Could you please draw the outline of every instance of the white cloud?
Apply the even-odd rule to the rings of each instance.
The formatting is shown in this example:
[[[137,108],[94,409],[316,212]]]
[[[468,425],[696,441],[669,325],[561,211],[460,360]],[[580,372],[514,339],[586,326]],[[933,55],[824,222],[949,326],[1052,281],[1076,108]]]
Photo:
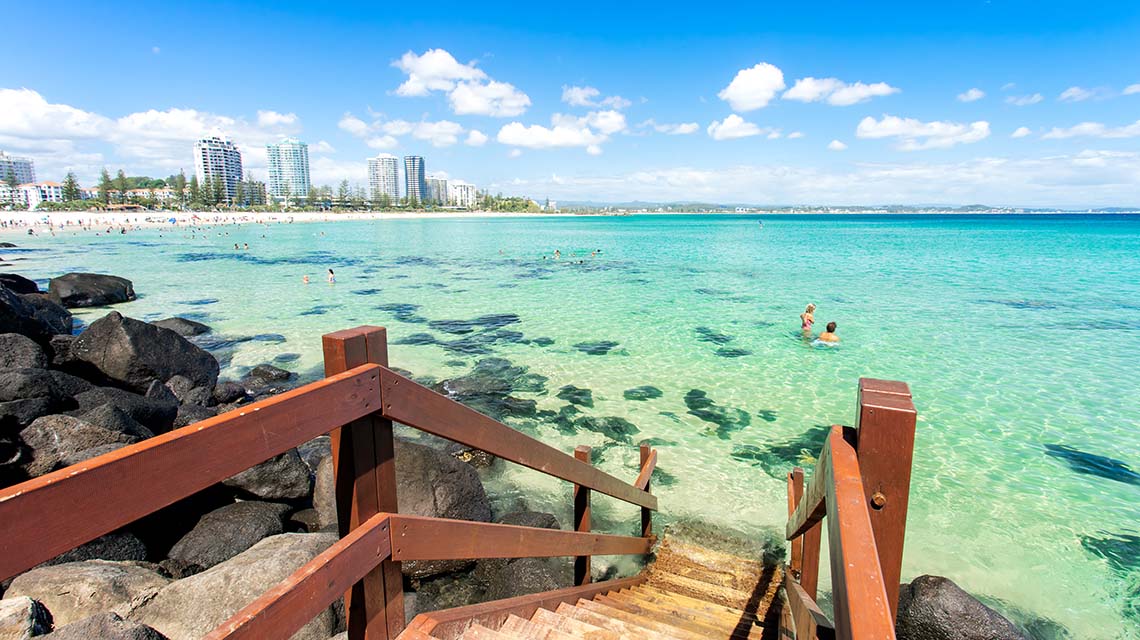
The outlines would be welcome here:
[[[1109,127],[1099,122],[1084,122],[1068,128],[1053,128],[1041,137],[1045,139],[1064,139],[1076,137],[1091,137],[1111,139],[1140,137],[1140,119],[1131,124],[1118,127]]]
[[[978,88],[972,88],[957,95],[957,100],[963,102],[973,102],[981,99],[985,97],[985,92]]]
[[[299,118],[293,113],[284,114],[271,110],[258,110],[257,117],[258,126],[264,127],[283,126],[291,126],[297,124]]]
[[[669,124],[670,123],[658,123],[653,119],[648,119],[637,126],[643,128],[651,127],[659,133],[670,135],[688,135],[696,132],[701,128],[697,122]]]
[[[365,142],[368,147],[375,149],[393,149],[399,145],[399,141],[395,136],[385,134],[384,135],[372,136],[365,139]]]
[[[312,183],[316,185],[335,185],[346,179],[352,184],[367,184],[367,163],[363,161],[342,161],[324,156],[320,156],[310,160],[310,171]]]
[[[488,140],[488,136],[478,130],[473,129],[468,134],[465,144],[469,146],[479,147],[484,145]]]
[[[797,80],[792,88],[783,93],[782,98],[786,100],[794,100],[804,102],[825,101],[832,106],[848,106],[866,101],[872,98],[897,93],[901,90],[882,82],[867,84],[861,82],[847,83],[835,78],[822,78],[806,77]]]
[[[399,119],[395,120],[376,120],[371,123],[367,123],[351,114],[346,114],[338,123],[339,128],[365,141],[368,146],[375,149],[391,149],[399,145],[399,137],[409,135],[416,139],[428,141],[433,147],[444,147],[456,144],[465,130],[459,123],[446,120],[413,122]]]
[[[802,132],[798,131],[794,131],[787,135],[787,139],[797,139],[802,138],[806,135]]]
[[[1001,90],[1003,91],[1008,91],[1016,87],[1016,83],[1010,82],[1008,82],[1002,85]]]
[[[1068,102],[1078,102],[1087,100],[1095,96],[1093,91],[1078,86],[1074,86],[1068,88],[1061,93],[1058,98],[1059,101]]]
[[[1140,94],[1140,83],[1130,85],[1123,89],[1122,94],[1125,95],[1129,95]]]
[[[337,124],[339,128],[355,136],[362,136],[367,135],[370,129],[368,124],[362,120],[348,113],[346,113]]]
[[[1028,127],[1022,126],[1016,129],[1011,135],[1011,138],[1023,138],[1031,135],[1031,131]]]
[[[1005,100],[1006,103],[1016,106],[1026,106],[1040,103],[1045,98],[1039,93],[1034,93],[1034,94],[1019,96],[1008,96]]]
[[[708,135],[714,139],[719,141],[753,136],[770,133],[770,129],[762,128],[753,123],[747,121],[735,114],[731,114],[722,121],[713,121],[707,128]]]
[[[733,110],[739,112],[745,112],[765,107],[776,95],[779,91],[785,88],[783,73],[779,68],[769,63],[761,62],[750,68],[738,71],[731,83],[724,89],[718,93],[718,97],[729,103]]]
[[[589,107],[601,107],[606,106],[616,109],[624,109],[632,104],[629,100],[616,95],[596,100],[602,93],[596,88],[588,86],[581,87],[563,85],[562,101],[572,106]]]
[[[625,116],[621,113],[615,110],[608,110],[604,111],[595,111],[588,114],[585,119],[587,125],[605,135],[609,135],[623,131],[627,128]]]
[[[0,113],[5,114],[0,120],[0,135],[32,140],[55,139],[96,138],[104,135],[114,128],[113,122],[106,117],[62,104],[50,104],[38,92],[28,89],[0,89]]]
[[[456,144],[460,135],[464,132],[463,127],[457,123],[445,120],[435,122],[423,121],[414,124],[411,134],[413,138],[428,141],[433,147],[444,147]]]
[[[828,149],[832,151],[842,151],[847,149],[848,145],[838,140],[833,139],[827,146]]]
[[[523,153],[521,149],[515,148],[508,152],[508,157],[513,158],[520,157]]]
[[[458,84],[449,94],[449,99],[453,112],[458,115],[481,115],[503,117],[522,115],[531,104],[530,98],[511,84],[503,82],[491,81],[486,83],[463,82]]]
[[[314,152],[319,153],[328,154],[335,153],[336,149],[328,142],[324,140],[321,140],[311,147]]]
[[[458,115],[483,115],[505,117],[521,115],[531,104],[530,97],[509,83],[493,80],[473,62],[465,64],[458,62],[448,51],[441,49],[430,49],[420,56],[409,50],[392,65],[407,74],[408,79],[397,88],[396,94],[403,97],[426,96],[435,91],[447,92],[452,111]]]
[[[967,124],[940,121],[924,122],[915,119],[884,115],[880,121],[870,116],[861,120],[856,129],[856,136],[860,138],[884,138],[893,137],[899,139],[898,150],[909,151],[950,147],[955,145],[978,142],[990,135],[989,123],[983,120]]]
[[[502,127],[497,134],[497,141],[506,145],[536,149],[563,147],[587,147],[600,144],[608,139],[605,135],[590,129],[582,119],[557,115],[552,120],[552,126],[533,125],[527,126],[519,122],[512,122]]]
[[[601,146],[595,144],[593,145],[588,145],[586,148],[586,152],[590,155],[597,156],[603,153]]]

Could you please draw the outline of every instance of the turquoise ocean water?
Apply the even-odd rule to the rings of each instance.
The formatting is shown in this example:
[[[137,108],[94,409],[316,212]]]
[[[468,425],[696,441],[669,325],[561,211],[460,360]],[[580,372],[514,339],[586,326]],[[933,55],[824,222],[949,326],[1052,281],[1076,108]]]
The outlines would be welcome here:
[[[41,280],[68,271],[110,272],[132,279],[141,299],[118,307],[124,314],[151,320],[176,314],[199,318],[233,341],[220,349],[229,376],[274,359],[303,374],[320,365],[320,333],[362,324],[388,326],[392,364],[436,381],[462,376],[486,358],[504,358],[548,379],[540,386],[532,376],[512,394],[553,413],[569,404],[557,395],[565,384],[591,390],[593,404],[576,417],[622,417],[639,430],[626,446],[597,431],[558,424],[548,413],[506,421],[565,450],[584,443],[601,450],[600,467],[633,479],[639,439],[656,438],[665,479],[656,484],[665,518],[698,517],[756,534],[782,526],[787,514],[783,471],[796,462],[810,465],[824,425],[853,422],[858,376],[908,381],[920,414],[903,578],[926,573],[945,575],[1033,625],[1037,637],[1138,638],[1140,630],[1140,216],[764,216],[762,227],[754,216],[637,216],[619,218],[434,219],[230,226],[202,232],[146,230],[111,236],[69,230],[52,237],[7,237],[25,248],[0,251],[14,270]],[[513,467],[489,480],[505,509],[521,498],[535,509],[566,511],[568,486]],[[837,348],[818,348],[800,338],[797,317],[807,302],[817,303],[817,328],[834,319],[843,342]],[[461,334],[462,326],[431,321],[467,320],[491,314],[517,314],[518,322]],[[596,517],[632,524],[635,510],[599,499]],[[623,391],[648,384],[661,390],[660,398],[626,400]],[[329,267],[336,269],[336,285],[324,282]],[[105,310],[78,314],[89,322]]]

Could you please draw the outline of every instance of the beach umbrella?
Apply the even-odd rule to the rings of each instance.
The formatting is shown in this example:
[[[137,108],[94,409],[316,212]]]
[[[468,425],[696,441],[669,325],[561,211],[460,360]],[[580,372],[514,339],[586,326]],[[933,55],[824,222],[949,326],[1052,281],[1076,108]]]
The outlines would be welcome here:
[[[169,217],[169,223],[174,224],[178,221],[177,220],[175,217],[171,217],[170,219]]]

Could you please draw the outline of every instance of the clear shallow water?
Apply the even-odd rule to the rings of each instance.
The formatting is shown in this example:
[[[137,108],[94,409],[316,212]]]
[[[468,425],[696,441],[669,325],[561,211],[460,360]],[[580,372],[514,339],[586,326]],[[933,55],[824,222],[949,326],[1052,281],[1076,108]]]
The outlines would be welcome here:
[[[785,484],[778,474],[818,446],[819,425],[852,422],[858,376],[906,380],[920,413],[903,578],[928,573],[950,576],[966,589],[1056,622],[1077,638],[1140,638],[1140,281],[1140,217],[1053,216],[1043,217],[765,217],[762,229],[753,216],[640,216],[613,218],[399,220],[232,227],[196,234],[153,230],[112,237],[66,231],[56,238],[6,237],[29,250],[0,250],[15,270],[37,279],[73,270],[109,272],[131,278],[141,298],[117,309],[145,320],[191,313],[225,336],[261,336],[228,349],[228,375],[288,352],[297,357],[283,366],[305,373],[320,365],[320,333],[361,324],[387,325],[392,343],[423,332],[442,340],[459,339],[419,322],[516,313],[521,321],[503,328],[524,334],[491,344],[493,354],[548,378],[545,394],[517,392],[554,412],[568,404],[555,396],[563,384],[592,389],[594,405],[584,415],[624,417],[640,429],[631,439],[660,438],[660,468],[675,479],[656,488],[667,517],[699,517],[755,533],[785,522]],[[463,355],[437,345],[391,345],[391,364],[440,380],[466,374],[483,355]],[[565,509],[568,487],[532,472],[510,469],[494,482],[504,495],[524,497],[534,509]],[[844,342],[836,349],[813,348],[799,337],[797,316],[808,301],[817,303],[817,328],[834,319]],[[508,421],[567,451],[575,444],[607,445],[606,437],[590,430],[566,435],[547,420]],[[634,445],[608,447],[598,464],[612,473],[633,478],[637,453]],[[691,390],[703,391],[729,423],[724,429],[688,411],[702,406]],[[633,522],[634,509],[604,500],[595,515]],[[622,391],[644,385],[660,388],[661,398],[627,401]],[[618,343],[607,355],[589,355],[572,345],[600,340]],[[327,266],[338,273],[335,287],[323,282]],[[250,243],[250,251],[233,251],[235,242]],[[558,247],[564,258],[544,261]],[[105,311],[80,314],[90,322]],[[548,347],[530,340],[551,337]]]

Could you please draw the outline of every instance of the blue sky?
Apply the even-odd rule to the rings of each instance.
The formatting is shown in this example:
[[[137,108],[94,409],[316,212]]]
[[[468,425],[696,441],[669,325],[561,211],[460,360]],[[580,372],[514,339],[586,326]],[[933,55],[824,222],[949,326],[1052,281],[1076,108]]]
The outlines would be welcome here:
[[[900,3],[583,4],[383,3],[168,4],[117,2],[112,9],[86,3],[14,4],[5,9],[6,33],[6,64],[0,67],[0,150],[35,157],[40,179],[58,179],[70,168],[87,182],[104,166],[134,174],[166,175],[182,167],[192,171],[192,140],[220,131],[237,141],[253,174],[265,178],[264,144],[289,134],[309,142],[315,183],[365,182],[365,158],[382,153],[424,155],[428,169],[496,191],[565,200],[699,200],[724,202],[837,204],[926,203],[1041,205],[1140,205],[1140,2],[992,2]]]

